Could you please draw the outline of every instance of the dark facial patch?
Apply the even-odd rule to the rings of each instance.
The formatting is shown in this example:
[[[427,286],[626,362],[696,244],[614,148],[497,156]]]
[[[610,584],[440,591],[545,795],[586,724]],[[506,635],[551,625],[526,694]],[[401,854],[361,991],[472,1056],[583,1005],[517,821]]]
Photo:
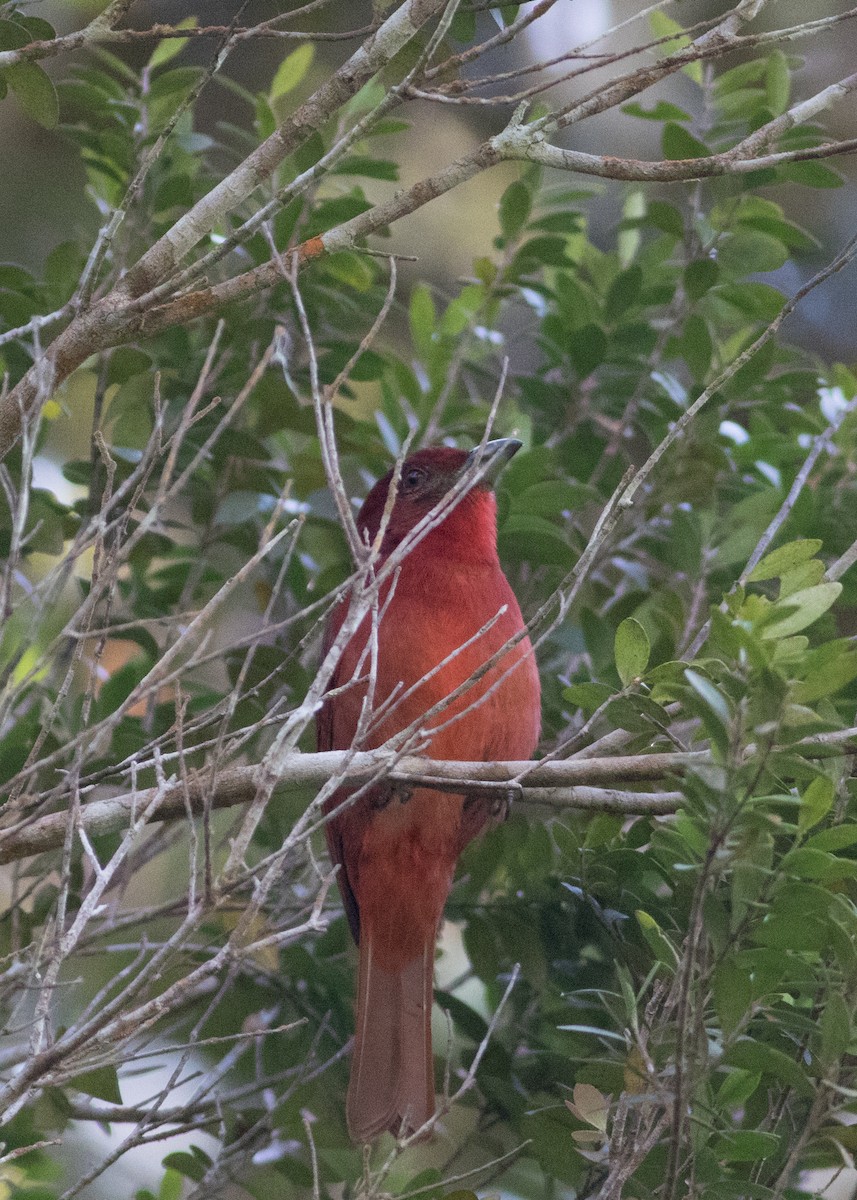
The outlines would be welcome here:
[[[429,511],[451,490],[464,466],[468,455],[465,451],[447,447],[433,447],[418,451],[405,460],[397,488],[394,507],[390,519],[385,543],[387,551],[400,540]],[[392,470],[375,484],[364,503],[359,519],[361,528],[372,538],[378,532],[393,476]]]

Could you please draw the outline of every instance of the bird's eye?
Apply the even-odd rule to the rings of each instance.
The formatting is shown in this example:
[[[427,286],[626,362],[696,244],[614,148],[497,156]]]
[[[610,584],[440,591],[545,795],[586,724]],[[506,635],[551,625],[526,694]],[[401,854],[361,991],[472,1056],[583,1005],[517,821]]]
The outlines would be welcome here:
[[[425,481],[426,475],[424,471],[418,468],[410,468],[403,473],[402,480],[402,491],[406,493],[413,492],[420,488]]]

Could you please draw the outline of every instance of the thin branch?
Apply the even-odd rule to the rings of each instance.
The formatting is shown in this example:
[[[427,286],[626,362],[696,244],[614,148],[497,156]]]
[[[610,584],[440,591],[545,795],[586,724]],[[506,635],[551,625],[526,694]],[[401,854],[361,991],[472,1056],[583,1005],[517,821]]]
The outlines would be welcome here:
[[[857,539],[851,545],[827,570],[825,574],[826,579],[832,581],[838,580],[848,570],[857,562]]]
[[[820,160],[857,151],[857,137],[836,142],[827,142],[816,146],[744,158],[734,157],[731,151],[720,154],[691,159],[650,161],[627,159],[563,149],[543,142],[509,146],[502,155],[509,160],[526,160],[556,169],[621,181],[656,182],[681,182],[730,175],[739,175],[794,162]],[[853,76],[849,92],[857,88],[857,76]]]

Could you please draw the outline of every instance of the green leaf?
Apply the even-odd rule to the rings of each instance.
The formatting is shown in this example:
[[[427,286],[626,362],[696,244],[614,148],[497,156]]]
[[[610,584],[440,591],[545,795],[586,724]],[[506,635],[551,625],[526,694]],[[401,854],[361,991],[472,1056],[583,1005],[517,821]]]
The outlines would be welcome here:
[[[780,1138],[774,1134],[751,1130],[734,1130],[715,1140],[710,1152],[720,1161],[729,1162],[755,1162],[776,1153],[780,1145]]]
[[[367,131],[365,137],[370,138],[382,136],[390,136],[411,129],[411,123],[403,120],[389,119],[380,121]]]
[[[820,1023],[820,1062],[827,1067],[832,1067],[838,1064],[847,1052],[851,1036],[851,1015],[847,1004],[841,993],[831,989],[827,995]]]
[[[759,86],[743,89],[738,89],[727,94],[721,94],[718,98],[718,106],[723,119],[729,122],[742,122],[753,123],[758,121],[763,113],[767,115],[764,92]]]
[[[775,914],[754,930],[753,938],[759,945],[776,952],[789,954],[818,953],[820,947],[825,947],[831,939],[832,922],[825,923],[814,916],[801,919],[789,918],[785,919]]]
[[[499,205],[499,222],[503,236],[508,240],[514,239],[524,226],[530,214],[532,206],[532,196],[529,188],[522,181],[513,181],[506,189],[501,197]]]
[[[309,170],[316,165],[323,155],[326,149],[324,140],[319,132],[315,130],[295,151],[293,157],[294,167],[297,172],[302,173]],[[300,198],[291,203],[301,203]],[[269,136],[265,132],[262,136]],[[351,197],[343,197],[347,200]],[[353,197],[356,192],[352,192]],[[332,203],[336,203],[336,199]]]
[[[527,487],[515,497],[515,509],[520,511],[563,520],[564,514],[573,512],[594,499],[593,491],[588,486],[571,481],[557,480],[545,480]]]
[[[469,285],[461,290],[458,296],[449,303],[439,322],[439,330],[442,336],[456,338],[468,328],[472,323],[474,315],[478,310],[484,297],[484,289],[479,285]]]
[[[56,127],[59,116],[59,106],[56,90],[51,80],[42,68],[34,63],[18,63],[6,69],[5,78],[14,92],[23,110],[33,119],[46,128],[51,129]]]
[[[748,582],[758,582],[777,578],[786,572],[814,557],[822,545],[821,539],[799,539],[786,544],[763,557],[748,577]]]
[[[605,300],[604,310],[606,320],[612,323],[620,317],[633,305],[638,301],[642,290],[643,282],[643,272],[640,266],[635,264],[622,272],[612,281]]]
[[[761,1080],[761,1075],[757,1072],[751,1072],[740,1069],[734,1069],[728,1073],[716,1096],[716,1107],[721,1110],[730,1110],[736,1108],[742,1108],[746,1102],[756,1090]]]
[[[592,322],[574,331],[567,341],[567,353],[574,369],[580,378],[585,378],[603,361],[608,349],[607,337],[602,329]]]
[[[429,287],[425,284],[419,284],[412,291],[409,309],[409,318],[412,341],[419,357],[425,361],[430,357],[434,332],[437,320],[435,306]]]
[[[650,644],[648,636],[642,625],[633,618],[625,618],[617,628],[614,644],[614,653],[616,665],[623,686],[627,686],[635,679],[644,673],[650,656]]]
[[[736,232],[726,234],[721,243],[718,258],[721,268],[739,277],[758,272],[767,272],[777,270],[785,264],[788,259],[788,247],[778,238],[757,230],[740,227]]]
[[[151,370],[152,360],[150,356],[136,347],[126,346],[114,350],[110,357],[107,372],[107,385],[122,384],[134,376]]]
[[[801,1096],[812,1098],[814,1094],[813,1086],[798,1062],[778,1049],[764,1043],[747,1038],[741,1040],[727,1051],[724,1060],[726,1064],[750,1071],[772,1076],[793,1088]]]
[[[719,96],[745,88],[762,80],[766,70],[766,60],[760,58],[749,61],[722,73],[714,82],[715,93]]]
[[[457,11],[450,26],[450,36],[459,42],[466,43],[472,41],[476,34],[476,13],[467,11]]]
[[[735,963],[734,958],[728,957],[720,962],[715,970],[712,982],[714,1005],[724,1033],[727,1037],[731,1037],[735,1031],[746,1018],[753,998],[753,990],[750,976]]]
[[[569,234],[579,231],[583,222],[583,217],[581,213],[573,211],[565,211],[549,214],[530,222],[528,228],[532,230],[550,233]]]
[[[344,284],[349,288],[359,293],[365,293],[369,291],[374,283],[375,277],[372,267],[365,257],[350,251],[337,251],[328,258],[325,270],[328,278]]]
[[[805,833],[825,817],[832,807],[835,791],[832,781],[824,776],[819,776],[811,781],[801,799],[798,822],[799,832]]]
[[[819,240],[794,222],[787,221],[778,216],[757,216],[746,218],[741,217],[740,224],[745,227],[754,228],[773,236],[791,249],[804,250],[813,250],[819,247]]]
[[[187,38],[164,38],[156,47],[149,60],[149,67],[153,70],[162,66],[176,57],[191,39]],[[177,22],[174,28],[179,29],[197,28],[199,23],[197,16],[189,16]]]
[[[572,558],[571,548],[559,529],[554,523],[532,514],[512,513],[504,523],[498,538],[501,557],[507,557],[515,561],[568,567]]]
[[[809,161],[797,161],[785,164],[778,168],[778,173],[781,178],[807,186],[816,188],[829,189],[841,187],[844,182],[843,176],[831,168],[819,162]]]
[[[180,1173],[172,1169],[167,1168],[164,1173],[163,1179],[158,1194],[158,1200],[180,1200],[184,1189],[183,1178]]]
[[[825,569],[822,561],[818,559],[812,559],[781,574],[779,600],[788,596],[820,583],[823,579]]]
[[[649,696],[635,693],[633,696],[619,696],[612,700],[607,707],[604,716],[610,724],[631,732],[643,733],[666,727],[670,724],[670,719],[664,708]]]
[[[478,1044],[485,1036],[488,1030],[488,1026],[483,1016],[467,1004],[451,993],[437,989],[435,993],[435,997],[440,1008],[449,1014],[457,1028],[465,1035]]]
[[[106,1102],[122,1105],[122,1098],[118,1082],[117,1069],[113,1066],[104,1066],[75,1076],[70,1082],[70,1086],[83,1093]]]
[[[711,152],[707,146],[687,131],[684,127],[674,123],[669,123],[664,128],[662,136],[662,150],[664,158],[671,160],[686,160],[709,156]]]
[[[529,1140],[527,1152],[538,1165],[539,1173],[543,1172],[556,1180],[572,1185],[574,1191],[555,1185],[556,1194],[580,1194],[579,1188],[587,1165],[581,1158],[570,1133],[567,1111],[562,1107],[562,1118],[558,1119],[555,1111],[541,1107],[525,1116],[520,1126],[521,1136]],[[516,1192],[532,1194],[531,1189],[518,1186]],[[496,1189],[490,1189],[482,1195],[490,1196],[496,1193]]]
[[[776,49],[768,58],[765,76],[765,90],[767,105],[773,115],[777,116],[783,113],[788,107],[790,92],[790,76],[787,58],[780,49]]]
[[[757,320],[769,321],[778,315],[785,303],[786,298],[779,290],[767,284],[753,281],[739,284],[729,283],[717,286],[716,297],[722,299],[739,311]]]
[[[622,827],[622,818],[615,814],[603,812],[594,816],[587,826],[585,845],[586,849],[598,849],[608,845],[618,837]]]
[[[522,244],[515,257],[513,267],[519,272],[525,274],[534,272],[542,265],[554,267],[568,265],[569,261],[566,256],[566,240],[561,237],[546,235],[531,238]]]
[[[718,282],[720,272],[717,264],[712,258],[703,258],[691,262],[684,271],[684,284],[686,292],[691,300],[698,300]]]
[[[0,50],[18,49],[29,44],[33,39],[27,27],[19,21],[0,19]]]
[[[812,847],[803,846],[790,851],[782,860],[782,869],[799,878],[820,881],[828,883],[838,880],[857,876],[857,860],[844,859]]]
[[[247,490],[237,489],[228,493],[216,508],[213,518],[213,523],[223,525],[237,525],[256,518],[273,507],[275,502],[274,497]]]
[[[191,206],[193,202],[193,190],[190,176],[183,174],[175,174],[168,177],[158,188],[153,203],[154,211],[160,215],[168,213],[170,209],[177,208],[184,210]]]
[[[787,637],[802,630],[815,622],[831,607],[842,591],[842,585],[836,581],[820,584],[788,596],[774,605],[774,612],[782,610],[783,616],[766,625],[761,632],[761,637],[766,640]]]
[[[162,1161],[165,1167],[177,1172],[178,1174],[195,1182],[201,1182],[206,1172],[206,1166],[194,1154],[182,1151],[178,1151],[167,1154]]]
[[[99,692],[97,703],[97,710],[101,716],[117,710],[153,665],[146,654],[136,656],[112,673]]]
[[[563,690],[563,698],[573,707],[582,709],[588,715],[594,712],[613,695],[613,690],[606,685],[595,682],[581,682],[572,684]]]
[[[14,19],[26,28],[32,41],[50,41],[56,37],[56,30],[48,21],[40,17],[16,14]]]
[[[369,156],[352,155],[345,158],[331,169],[331,174],[338,174],[359,177],[374,178],[389,181],[397,181],[399,177],[399,168],[397,163],[393,161],[373,158]]]
[[[493,981],[498,973],[500,963],[498,941],[493,925],[486,918],[474,913],[468,920],[463,933],[464,946],[475,974],[486,981]]]
[[[635,910],[635,916],[642,933],[657,961],[666,966],[670,971],[674,971],[680,960],[680,955],[675,947],[663,931],[657,921],[648,913],[643,910]]]
[[[713,343],[706,321],[697,313],[693,313],[685,321],[681,338],[678,341],[677,345],[694,379],[702,381],[708,373],[713,353]]]
[[[728,726],[731,716],[729,706],[725,696],[706,678],[692,669],[685,669],[684,674],[685,678],[707,707],[724,727]]]
[[[671,103],[659,100],[652,109],[646,109],[636,101],[622,106],[621,111],[628,115],[644,119],[658,121],[691,121],[690,115],[679,107]]]
[[[665,41],[658,49],[661,54],[668,55],[686,47],[690,44],[690,39],[682,25],[659,10],[649,14],[649,23],[654,39],[670,38],[672,34],[672,40]]]
[[[61,553],[64,542],[64,521],[65,513],[57,503],[52,493],[38,489],[31,489],[27,525],[27,553],[34,551],[54,555]]]
[[[841,824],[819,832],[807,840],[805,847],[827,851],[835,851],[857,844],[857,824]]]
[[[274,75],[268,95],[269,102],[273,105],[278,99],[298,87],[306,75],[314,59],[315,48],[311,42],[305,42],[285,57]]]
[[[681,212],[674,205],[661,201],[655,200],[648,203],[646,213],[646,220],[661,231],[677,238],[682,238],[684,234],[684,224]]]

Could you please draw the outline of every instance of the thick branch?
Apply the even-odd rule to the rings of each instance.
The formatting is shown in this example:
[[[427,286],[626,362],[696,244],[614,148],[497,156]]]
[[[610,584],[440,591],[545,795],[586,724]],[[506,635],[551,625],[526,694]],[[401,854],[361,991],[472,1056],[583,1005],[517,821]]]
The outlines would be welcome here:
[[[600,797],[592,795],[594,785],[659,780],[670,774],[681,774],[689,761],[699,756],[676,754],[654,754],[582,761],[524,762],[442,762],[419,758],[401,758],[384,778],[403,789],[418,786],[451,788],[465,794],[486,794],[569,807],[605,807],[614,812],[619,805],[623,811],[647,810],[644,796],[609,792]],[[285,759],[276,790],[318,788],[342,771],[343,782],[355,787],[375,778],[394,757],[384,750],[351,755],[347,750],[311,754],[296,753]],[[61,812],[26,821],[0,834],[0,864],[62,846],[68,819],[67,813]],[[81,807],[80,822],[89,837],[122,831],[155,794],[153,789],[90,802]],[[180,779],[161,790],[155,821],[186,818],[188,804],[200,814],[211,786],[210,775],[204,771],[184,784]],[[252,801],[258,789],[258,773],[256,767],[236,767],[219,774],[210,807],[225,808]],[[576,805],[575,791],[583,784],[584,788]]]
[[[689,765],[708,761],[707,752],[665,753],[553,761],[462,762],[433,760],[420,757],[397,757],[384,749],[366,752],[334,751],[313,754],[295,753],[284,758],[276,790],[317,789],[341,773],[343,785],[355,787],[378,778],[379,771],[390,784],[399,786],[406,803],[407,789],[418,786],[477,796],[495,797],[535,806],[635,813],[668,813],[676,810],[682,796],[676,792],[641,793],[616,789],[612,784],[637,784],[681,777]],[[0,865],[62,846],[69,816],[62,812],[27,820],[0,832]],[[153,798],[156,788],[85,803],[80,810],[80,824],[90,838],[121,831]],[[203,771],[185,781],[176,781],[161,788],[155,821],[185,819],[189,808],[200,815],[211,790],[210,773]],[[244,765],[219,773],[210,808],[223,809],[252,801],[258,792],[258,768]],[[803,739],[792,748],[810,759],[857,752],[857,727]]]

